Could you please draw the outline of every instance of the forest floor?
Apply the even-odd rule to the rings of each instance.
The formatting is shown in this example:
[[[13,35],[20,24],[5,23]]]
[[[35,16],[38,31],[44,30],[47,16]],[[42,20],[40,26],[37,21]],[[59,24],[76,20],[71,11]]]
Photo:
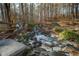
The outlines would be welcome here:
[[[58,27],[62,28],[66,28],[76,31],[78,34],[79,32],[79,23],[77,22],[62,21],[58,21],[60,22],[52,22],[48,24],[44,24],[40,26],[40,27],[36,25],[30,30],[33,30],[29,32],[25,31],[24,30],[25,35],[27,32],[28,36],[29,37],[25,36],[27,37],[22,36],[23,37],[17,40],[16,38],[16,42],[17,41],[21,39],[22,39],[20,42],[26,45],[31,49],[25,51],[28,52],[23,54],[29,56],[29,55],[32,56],[79,56],[79,44],[73,41],[63,41],[65,42],[59,41],[58,37],[58,33],[56,33],[53,29],[53,28]],[[6,38],[7,39],[8,38],[15,39],[17,35],[16,33],[13,33],[13,30],[12,32],[8,32],[3,34],[3,33],[0,34],[1,38]],[[27,39],[29,39],[28,43],[27,40]],[[20,35],[19,32],[18,35]],[[24,37],[24,39],[22,38]]]
[[[28,42],[29,43],[25,45],[27,45],[32,49],[25,55],[29,56],[27,55],[34,56],[79,56],[79,47],[78,49],[79,45],[79,44],[73,41],[66,41],[62,42],[64,41],[59,41],[58,34],[51,29],[54,28],[56,26],[63,28],[68,28],[69,29],[76,30],[78,33],[79,29],[79,28],[77,24],[74,26],[71,24],[67,24],[68,22],[63,23],[65,22],[57,22],[59,23],[55,22],[57,23],[53,22],[52,24],[53,25],[49,27],[49,25],[45,26],[47,25],[42,25],[41,29],[39,26],[34,27],[32,31],[31,33],[30,31],[30,39],[32,39]]]

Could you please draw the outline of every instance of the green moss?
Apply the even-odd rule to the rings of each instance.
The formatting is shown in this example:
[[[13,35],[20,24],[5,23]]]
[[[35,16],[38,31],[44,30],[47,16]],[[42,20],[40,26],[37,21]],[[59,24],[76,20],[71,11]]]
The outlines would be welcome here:
[[[69,39],[74,38],[78,43],[79,41],[79,35],[73,31],[71,30],[65,30],[59,34],[59,39],[62,40],[71,40]]]

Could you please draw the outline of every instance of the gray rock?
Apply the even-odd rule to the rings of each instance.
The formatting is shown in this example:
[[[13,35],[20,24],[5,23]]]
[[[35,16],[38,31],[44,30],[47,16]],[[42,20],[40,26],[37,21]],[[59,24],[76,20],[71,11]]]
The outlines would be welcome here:
[[[35,56],[50,56],[51,54],[51,53],[42,48],[34,48],[36,49],[32,49],[34,50],[29,53],[26,55]]]
[[[22,50],[23,52],[26,48],[26,46],[25,45],[15,41],[10,39],[11,40],[7,39],[3,39],[5,40],[1,40],[0,43],[0,54],[1,56],[5,56],[14,55],[12,56],[19,54],[17,53],[22,53]]]
[[[52,37],[50,37],[43,35],[36,35],[35,37],[39,43],[40,41],[41,43],[49,46],[53,46],[58,44],[56,40],[55,42],[56,39]]]
[[[58,52],[55,51],[51,53],[53,54],[51,55],[56,56],[67,56],[69,54],[67,52],[61,51],[56,51]]]

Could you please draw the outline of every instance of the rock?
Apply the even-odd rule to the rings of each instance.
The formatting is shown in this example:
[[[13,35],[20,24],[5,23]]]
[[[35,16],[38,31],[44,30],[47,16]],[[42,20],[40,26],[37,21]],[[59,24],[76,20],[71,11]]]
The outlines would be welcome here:
[[[51,52],[47,51],[42,51],[40,54],[40,56],[52,56]]]
[[[29,41],[29,43],[31,46],[33,48],[41,46],[42,43],[34,40],[30,40],[32,41]]]
[[[66,46],[68,44],[72,45],[76,47],[78,47],[78,43],[70,41],[65,41],[61,44]]]
[[[53,51],[61,51],[62,50],[61,47],[53,47]]]
[[[70,55],[66,52],[60,51],[55,52],[57,51],[52,52],[52,55],[55,56],[65,56]]]
[[[52,47],[42,44],[43,45],[39,47],[42,48],[46,50],[46,51],[50,51],[51,52],[52,51]]]
[[[36,49],[32,49],[34,50],[32,51],[28,54],[26,55],[33,56],[47,56],[51,55],[51,53],[42,48],[34,48]]]
[[[55,38],[46,36],[41,34],[42,35],[37,35],[34,37],[38,40],[37,41],[42,43],[43,44],[50,46],[56,45],[58,43],[54,40],[57,40]]]
[[[25,45],[21,43],[15,41],[11,39],[4,39],[0,41],[0,55],[3,56],[8,56],[13,55],[11,56],[18,55],[23,52],[27,47],[27,49],[29,48]]]

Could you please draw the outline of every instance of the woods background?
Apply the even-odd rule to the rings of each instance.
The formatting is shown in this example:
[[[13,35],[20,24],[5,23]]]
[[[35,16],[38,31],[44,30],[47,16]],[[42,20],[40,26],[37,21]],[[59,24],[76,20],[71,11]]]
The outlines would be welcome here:
[[[72,21],[79,20],[79,3],[25,3],[27,4],[23,3],[0,3],[0,29],[6,30],[4,29],[9,28],[10,28],[10,29],[16,26],[16,23],[21,23],[24,27],[25,25],[25,24],[33,22],[31,23],[43,23],[43,24],[47,22],[45,21],[49,21],[53,20],[51,21],[55,20],[53,21],[58,20],[65,20]]]

